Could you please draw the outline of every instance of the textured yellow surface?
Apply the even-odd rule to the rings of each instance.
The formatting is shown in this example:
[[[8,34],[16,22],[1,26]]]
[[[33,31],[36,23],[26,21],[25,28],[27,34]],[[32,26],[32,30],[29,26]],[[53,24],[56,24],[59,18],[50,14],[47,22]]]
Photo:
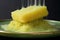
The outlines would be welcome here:
[[[28,6],[30,7],[19,9],[21,10],[16,10],[12,12],[11,13],[12,19],[16,21],[18,21],[24,23],[29,22],[33,20],[35,20],[41,18],[42,18],[48,15],[47,7],[45,6]]]
[[[8,26],[5,30],[15,32],[45,32],[43,31],[48,32],[49,32],[53,30],[53,31],[57,30],[50,25],[50,23],[49,25],[47,21],[44,21],[43,17],[47,16],[48,14],[47,7],[45,6],[28,6],[30,7],[19,9],[21,10],[16,10],[12,12],[11,11],[11,16],[13,20],[10,22]]]
[[[50,25],[47,21],[41,20],[37,20],[27,23],[21,23],[13,20],[9,23],[8,28],[7,26],[5,30],[13,32],[49,32],[56,31],[56,29]]]

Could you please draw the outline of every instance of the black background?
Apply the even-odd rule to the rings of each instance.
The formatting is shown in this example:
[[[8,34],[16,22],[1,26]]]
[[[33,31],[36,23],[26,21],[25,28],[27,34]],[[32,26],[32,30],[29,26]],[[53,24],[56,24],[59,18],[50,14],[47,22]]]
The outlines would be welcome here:
[[[11,18],[10,14],[11,16],[11,12],[17,9],[20,9],[21,7],[21,0],[0,0],[0,19],[10,19]],[[46,0],[46,5],[48,9],[49,13],[48,17],[46,18],[49,19],[56,20],[60,20],[60,1],[58,0]]]

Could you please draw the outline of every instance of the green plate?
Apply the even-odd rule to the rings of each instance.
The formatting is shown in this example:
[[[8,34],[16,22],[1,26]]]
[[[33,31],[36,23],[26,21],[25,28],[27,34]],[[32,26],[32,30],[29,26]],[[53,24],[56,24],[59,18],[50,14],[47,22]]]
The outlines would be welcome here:
[[[15,37],[19,38],[22,37],[27,38],[25,37],[33,38],[37,37],[40,38],[45,37],[43,38],[50,37],[55,37],[60,35],[60,21],[50,20],[44,20],[46,21],[51,25],[53,25],[57,30],[58,28],[58,31],[50,32],[28,32],[24,33],[26,32],[22,33],[10,32],[5,31],[3,28],[1,28],[3,25],[5,29],[6,27],[9,23],[11,20],[3,20],[5,21],[0,21],[0,34],[2,36],[11,37]]]

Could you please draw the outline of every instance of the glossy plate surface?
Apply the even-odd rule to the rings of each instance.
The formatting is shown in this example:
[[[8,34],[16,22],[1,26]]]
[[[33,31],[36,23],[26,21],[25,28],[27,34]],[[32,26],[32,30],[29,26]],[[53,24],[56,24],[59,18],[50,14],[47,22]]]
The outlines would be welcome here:
[[[35,32],[37,33],[33,32],[28,32],[24,33],[26,32],[22,33],[9,32],[6,31],[2,28],[1,28],[3,25],[5,29],[6,27],[9,23],[11,20],[3,20],[5,21],[0,21],[0,33],[1,36],[12,37],[19,37],[17,38],[21,37],[25,37],[23,38],[28,37],[34,37],[32,38],[39,37],[52,37],[59,36],[60,34],[60,25],[60,21],[50,20],[45,20],[49,23],[51,24],[49,25],[52,25],[59,30],[59,31],[53,32]]]

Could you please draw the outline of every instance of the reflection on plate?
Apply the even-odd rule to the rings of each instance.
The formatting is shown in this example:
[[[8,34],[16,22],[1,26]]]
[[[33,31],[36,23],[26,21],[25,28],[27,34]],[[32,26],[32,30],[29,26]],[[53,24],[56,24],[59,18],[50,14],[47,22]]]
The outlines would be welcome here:
[[[60,35],[60,21],[48,20],[44,20],[46,21],[50,24],[53,25],[57,30],[58,28],[58,31],[50,32],[28,32],[24,33],[26,32],[22,33],[10,32],[5,31],[3,28],[1,28],[3,25],[5,29],[6,27],[9,23],[11,20],[5,20],[1,22],[0,21],[0,34],[1,36],[14,37],[35,37],[33,38],[38,37],[51,37],[55,36],[53,37]]]

